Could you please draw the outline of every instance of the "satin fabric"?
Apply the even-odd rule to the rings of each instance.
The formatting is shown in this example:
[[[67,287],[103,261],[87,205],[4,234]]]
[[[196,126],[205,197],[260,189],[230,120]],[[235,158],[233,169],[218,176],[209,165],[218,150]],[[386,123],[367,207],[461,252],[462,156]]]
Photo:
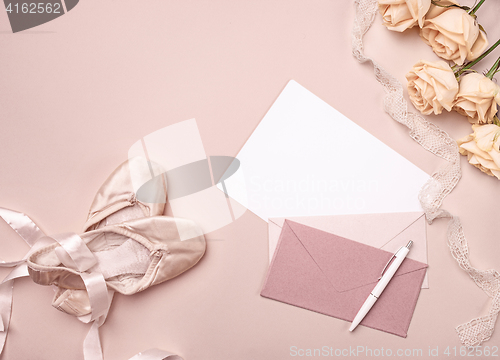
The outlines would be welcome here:
[[[10,321],[12,302],[12,291],[15,278],[30,275],[35,282],[46,285],[52,284],[57,285],[52,306],[69,314],[77,316],[80,321],[92,324],[83,344],[84,360],[103,360],[98,328],[105,322],[115,290],[127,294],[132,294],[176,276],[196,264],[205,252],[205,240],[200,230],[194,222],[182,219],[151,217],[164,214],[167,190],[164,178],[160,176],[164,171],[160,166],[143,158],[137,157],[126,161],[111,174],[98,191],[91,206],[83,231],[90,231],[80,236],[70,233],[47,237],[28,216],[11,210],[0,208],[0,215],[32,248],[21,261],[0,262],[0,266],[15,268],[0,285],[0,355],[3,350]],[[102,273],[94,269],[97,260],[86,244],[98,235],[110,232],[131,238],[148,248],[153,258],[145,276],[138,280],[125,285],[106,281]],[[152,349],[136,355],[132,359],[154,360],[169,359],[173,360],[182,359],[176,355],[156,349]],[[138,201],[135,195],[138,188],[153,178],[161,179],[148,188],[148,202]],[[49,263],[39,264],[35,260],[42,254],[48,254]],[[125,220],[143,218],[123,224]],[[108,225],[119,224],[112,227]]]
[[[95,230],[99,225],[102,220],[122,209],[133,206],[137,204],[143,210],[143,216],[155,216],[162,215],[165,207],[167,192],[167,187],[166,182],[159,183],[150,191],[154,192],[147,197],[155,201],[148,203],[137,200],[135,195],[138,188],[149,181],[157,175],[164,173],[164,170],[157,164],[141,157],[135,157],[124,162],[111,174],[98,191],[90,208],[88,218],[84,226],[83,231]]]
[[[108,288],[126,295],[130,295],[144,290],[151,286],[175,277],[194,266],[204,254],[206,246],[206,242],[201,230],[192,220],[162,216],[146,217],[108,226],[81,234],[81,238],[88,246],[98,235],[114,233],[134,240],[145,246],[152,253],[152,261],[145,275],[139,279],[133,279],[127,283],[110,280],[106,281]],[[43,285],[54,285],[67,289],[86,289],[80,271],[67,267],[61,266],[55,253],[59,245],[55,243],[33,252],[27,259],[29,273],[34,282]],[[45,259],[53,253],[54,265],[42,263],[42,257]],[[190,233],[192,237],[186,240],[180,240],[179,232]],[[82,314],[72,313],[74,315],[80,316]]]
[[[168,360],[183,360],[182,358],[177,355],[161,350],[155,349],[151,349],[144,352],[142,352],[136,355],[129,360]]]
[[[155,183],[156,187],[151,188],[152,199],[157,199],[157,203],[148,203],[137,201],[134,190],[158,174],[163,172],[162,168],[157,164],[142,157],[136,157],[126,161],[115,169],[97,191],[84,226],[84,232],[89,231],[136,218],[141,218],[147,216],[153,216],[162,215],[166,199],[166,183]],[[77,316],[81,316],[91,313],[91,306],[88,291],[83,288],[81,280],[76,277],[76,283],[66,288],[58,288],[51,304],[59,310]],[[76,269],[75,264],[69,254],[64,254],[64,250],[58,246],[55,250],[62,263],[69,268]],[[80,263],[84,268],[77,270],[84,271],[88,269],[87,265]],[[72,254],[82,254],[86,250],[82,249]],[[93,256],[87,256],[91,262]]]
[[[5,278],[0,285],[0,314],[1,318],[0,329],[0,354],[2,353],[5,343],[10,323],[11,313],[12,307],[14,279],[22,277],[28,276],[28,272],[25,260],[29,253],[22,260],[9,262],[1,261],[0,267],[15,267]],[[45,235],[35,223],[28,217],[24,214],[12,211],[8,209],[0,208],[0,215],[8,225],[17,232],[20,237],[31,247],[33,248],[37,241]]]
[[[97,260],[92,253],[87,247],[83,241],[78,235],[70,233],[51,237],[58,242],[60,246],[55,249],[58,257],[65,266],[76,269],[80,272],[86,271],[96,264]]]
[[[46,236],[30,218],[24,214],[0,207],[0,216],[32,247],[22,260],[9,262],[1,261],[0,266],[5,267],[15,267],[0,285],[0,355],[3,351],[10,322],[12,303],[12,292],[15,278],[29,276],[25,260],[33,254],[48,247],[60,246],[56,244],[50,244],[54,239]],[[84,322],[94,321],[90,330],[84,341],[83,350],[85,360],[103,360],[102,351],[98,329],[105,321],[113,295],[113,291],[108,291],[101,273],[84,273],[82,282],[89,294],[91,314],[78,318]],[[166,359],[177,360],[182,360],[180,356],[156,349],[152,349],[134,356],[129,360],[162,360]],[[58,236],[58,240],[64,242],[71,249],[81,248],[82,244],[81,239],[74,234],[67,234],[63,236]],[[70,251],[69,253],[77,268],[84,266],[80,262],[87,262],[86,257]]]

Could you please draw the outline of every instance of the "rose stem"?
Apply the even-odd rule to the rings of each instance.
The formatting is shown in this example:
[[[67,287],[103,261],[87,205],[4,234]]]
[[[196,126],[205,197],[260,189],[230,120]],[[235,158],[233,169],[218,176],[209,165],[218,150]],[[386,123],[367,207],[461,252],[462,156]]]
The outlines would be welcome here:
[[[474,15],[475,13],[481,6],[485,1],[486,0],[481,0],[469,13],[469,15]]]
[[[494,75],[497,73],[500,66],[500,56],[495,63],[490,69],[486,75],[485,76],[492,80]]]
[[[455,75],[458,77],[459,76],[468,69],[472,67],[477,64],[477,63],[483,59],[489,54],[499,45],[500,45],[500,39],[485,52],[475,60],[466,64],[466,65],[459,70],[457,71]]]

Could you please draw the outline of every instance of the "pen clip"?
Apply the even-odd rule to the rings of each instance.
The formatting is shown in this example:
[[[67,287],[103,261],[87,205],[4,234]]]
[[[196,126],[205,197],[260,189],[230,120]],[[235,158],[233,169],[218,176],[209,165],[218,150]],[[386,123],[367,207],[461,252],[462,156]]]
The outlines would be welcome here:
[[[381,279],[385,271],[393,259],[393,258],[397,256],[395,255],[404,247],[400,247],[393,255],[389,260],[382,271],[382,272],[379,278],[377,279],[379,280]]]

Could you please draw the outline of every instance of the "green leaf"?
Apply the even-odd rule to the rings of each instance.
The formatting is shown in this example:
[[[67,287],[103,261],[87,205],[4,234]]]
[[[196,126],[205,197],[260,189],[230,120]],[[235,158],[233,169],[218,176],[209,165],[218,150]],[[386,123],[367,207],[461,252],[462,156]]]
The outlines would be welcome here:
[[[484,28],[481,24],[478,24],[480,30],[484,32],[485,34],[486,36],[487,34],[487,33]]]
[[[493,119],[493,123],[498,126],[500,126],[500,121],[497,115],[495,115]]]
[[[436,0],[431,0],[431,3],[436,6],[438,7],[447,8],[451,8],[453,7],[462,9],[466,10],[470,10],[470,8],[466,6],[461,6],[456,4],[444,5],[439,4],[440,0],[434,1]]]

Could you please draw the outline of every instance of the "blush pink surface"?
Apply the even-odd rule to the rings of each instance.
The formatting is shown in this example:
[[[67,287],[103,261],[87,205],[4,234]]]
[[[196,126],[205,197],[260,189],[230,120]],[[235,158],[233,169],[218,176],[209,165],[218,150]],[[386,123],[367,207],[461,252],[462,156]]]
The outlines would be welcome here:
[[[292,78],[431,175],[443,163],[409,138],[406,129],[383,112],[383,91],[374,78],[371,66],[358,64],[351,55],[350,36],[354,13],[353,2],[280,0],[268,1],[108,1],[86,0],[59,19],[19,34],[12,34],[4,11],[0,11],[0,111],[0,206],[28,213],[48,234],[81,230],[95,192],[115,167],[126,159],[129,147],[145,135],[179,121],[196,118],[207,155],[236,155],[288,81]],[[422,290],[405,340],[364,326],[350,334],[344,321],[260,297],[268,265],[267,223],[249,212],[225,228],[207,235],[207,254],[196,267],[175,279],[130,297],[117,295],[101,334],[105,359],[127,359],[146,348],[157,347],[182,355],[186,360],[291,359],[290,348],[345,348],[360,346],[391,349],[422,349],[425,359],[429,348],[461,347],[454,327],[487,312],[490,300],[459,267],[450,254],[446,240],[447,220],[437,220],[428,229],[429,290]],[[24,279],[16,282],[11,327],[2,359],[82,359],[82,341],[90,327],[50,307],[53,290]],[[463,179],[444,202],[444,208],[460,217],[469,243],[472,264],[481,269],[500,268],[500,247],[498,242],[500,182],[467,164],[463,157]],[[366,37],[366,52],[403,82],[405,73],[420,59],[438,60],[419,38],[416,28],[402,34],[386,31],[379,16]],[[471,130],[466,119],[454,113],[428,117],[455,138],[466,136]],[[0,223],[2,259],[9,260],[22,256],[27,248],[4,223]],[[489,1],[477,12],[481,23],[487,30],[492,43],[500,36],[500,23],[496,21],[500,3]],[[500,344],[500,327],[485,345]],[[499,49],[478,70],[485,70],[500,54]]]

